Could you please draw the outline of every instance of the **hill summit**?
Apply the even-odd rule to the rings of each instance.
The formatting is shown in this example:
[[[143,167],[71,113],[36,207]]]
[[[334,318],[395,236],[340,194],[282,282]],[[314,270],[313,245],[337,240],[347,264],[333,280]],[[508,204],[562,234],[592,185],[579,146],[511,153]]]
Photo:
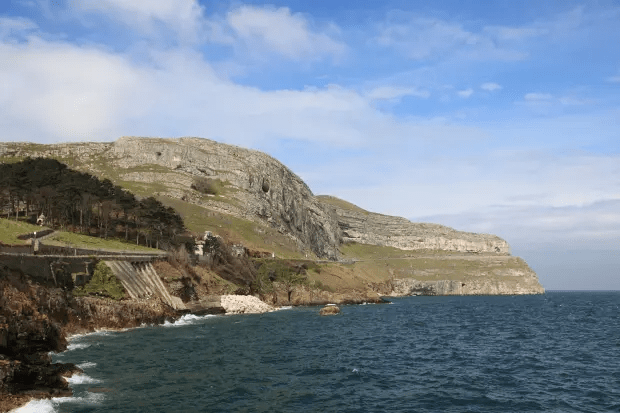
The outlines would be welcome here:
[[[509,246],[504,240],[492,235],[461,232],[441,225],[413,223],[403,218],[371,213],[337,198],[326,196],[315,196],[303,180],[274,158],[264,153],[199,138],[162,139],[156,138],[123,137],[112,143],[71,143],[52,145],[20,144],[14,143],[0,144],[0,159],[30,157],[53,157],[68,164],[72,168],[110,179],[114,182],[140,195],[154,195],[178,206],[175,200],[274,229],[292,240],[298,251],[311,252],[317,257],[333,260],[339,258],[338,249],[341,243],[353,241],[364,244],[395,247],[404,250],[437,249],[447,251],[509,253]],[[189,227],[200,232],[205,230],[189,223]]]

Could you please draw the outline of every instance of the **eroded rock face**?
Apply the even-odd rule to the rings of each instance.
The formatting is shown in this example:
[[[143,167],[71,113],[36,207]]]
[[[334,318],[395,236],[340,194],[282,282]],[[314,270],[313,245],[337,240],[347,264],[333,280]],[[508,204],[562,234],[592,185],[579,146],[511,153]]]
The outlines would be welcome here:
[[[342,231],[342,238],[344,242],[355,242],[374,245],[389,246],[404,250],[438,250],[462,252],[491,253],[510,254],[510,248],[507,242],[494,235],[463,232],[442,225],[425,223],[414,223],[404,218],[384,215],[365,211],[357,211],[334,207],[338,219],[338,223]]]
[[[477,280],[438,280],[398,279],[393,281],[393,288],[392,295],[399,296],[422,295],[521,295],[542,294],[546,291],[539,283],[535,273],[531,273],[523,274],[516,276],[512,279],[501,277],[481,277]]]
[[[58,352],[66,349],[67,344],[59,325],[49,318],[47,314],[39,312],[38,298],[45,298],[50,306],[63,305],[57,301],[64,298],[63,292],[48,294],[33,286],[20,274],[12,274],[5,268],[0,268],[0,395],[25,392],[42,397],[50,397],[72,395],[67,382],[60,377],[80,370],[72,364],[52,364],[48,351]]]
[[[227,212],[247,219],[263,221],[291,237],[300,244],[311,249],[317,256],[332,259],[336,258],[340,232],[335,216],[318,201],[305,183],[285,166],[265,153],[197,138],[159,139],[124,137],[113,143],[107,155],[117,164],[125,169],[147,164],[154,164],[200,177],[208,177],[226,182],[233,189],[226,195],[238,202],[226,206]]]
[[[437,249],[451,251],[509,254],[509,246],[504,240],[492,235],[461,232],[440,225],[413,223],[403,218],[340,208],[325,203],[315,196],[302,180],[279,161],[264,153],[199,138],[162,139],[158,138],[123,137],[112,143],[86,143],[21,146],[17,144],[0,144],[0,155],[11,154],[18,156],[55,156],[61,159],[75,157],[82,159],[88,168],[88,160],[104,165],[88,171],[98,174],[104,168],[115,168],[121,172],[123,180],[130,181],[163,184],[167,195],[239,217],[269,225],[286,235],[302,249],[311,249],[319,258],[338,259],[338,247],[342,241],[353,241],[366,244],[390,246],[405,250]],[[190,187],[195,177],[214,179],[225,183],[224,188],[228,202],[219,202],[192,198]]]
[[[23,394],[39,398],[66,396],[73,394],[63,378],[82,371],[73,364],[51,363],[49,352],[63,352],[67,346],[66,333],[87,332],[102,328],[122,328],[154,323],[161,323],[178,315],[161,302],[138,301],[117,302],[89,297],[75,298],[68,291],[48,285],[41,284],[34,278],[6,266],[0,265],[0,400],[7,395]]]

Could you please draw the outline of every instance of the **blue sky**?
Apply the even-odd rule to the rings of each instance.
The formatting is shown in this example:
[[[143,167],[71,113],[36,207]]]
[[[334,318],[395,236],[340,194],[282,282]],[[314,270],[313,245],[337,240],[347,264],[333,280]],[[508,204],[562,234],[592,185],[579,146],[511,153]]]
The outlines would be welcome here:
[[[0,128],[3,140],[49,143],[71,141],[112,141],[123,135],[174,137],[197,136],[267,151],[304,178],[315,193],[336,195],[372,211],[445,224],[463,230],[494,233],[506,239],[535,269],[547,289],[620,289],[620,1],[611,1],[355,1],[239,1],[17,0],[0,2]]]

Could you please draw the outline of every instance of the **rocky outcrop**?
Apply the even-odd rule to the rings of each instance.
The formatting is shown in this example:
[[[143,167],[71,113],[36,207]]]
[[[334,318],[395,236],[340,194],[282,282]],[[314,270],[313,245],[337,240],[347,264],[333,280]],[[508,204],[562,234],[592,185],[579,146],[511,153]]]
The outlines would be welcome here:
[[[335,305],[331,304],[333,305],[327,305],[324,307],[320,309],[319,314],[322,316],[332,315],[336,315],[340,313],[340,308]]]
[[[45,156],[75,163],[80,169],[97,175],[103,174],[118,173],[121,180],[157,184],[164,194],[242,218],[266,224],[289,236],[298,245],[300,250],[309,249],[321,258],[337,259],[340,232],[335,215],[318,201],[303,180],[278,161],[265,153],[220,143],[206,139],[192,138],[165,139],[153,138],[123,137],[112,143],[80,143],[49,145],[23,144],[0,144],[0,156]],[[226,201],[195,196],[190,188],[195,176],[221,181]]]
[[[546,291],[537,281],[531,280],[524,280],[514,281],[488,278],[472,281],[463,282],[462,280],[439,280],[433,281],[427,280],[405,279],[398,279],[393,281],[394,287],[393,292],[389,295],[400,296],[423,295],[438,295],[442,296],[453,295],[521,295],[542,294]]]
[[[66,334],[88,332],[103,328],[116,329],[159,323],[175,318],[179,315],[159,300],[136,300],[119,302],[91,297],[73,297],[70,292],[40,278],[33,278],[19,270],[0,264],[0,410],[15,400],[20,403],[31,397],[42,398],[65,396],[73,394],[64,378],[80,371],[74,364],[52,364],[49,352],[59,352],[65,350],[67,345]]]
[[[228,197],[237,202],[225,206],[228,212],[252,220],[261,220],[290,236],[302,246],[307,246],[319,257],[336,258],[339,241],[339,231],[336,218],[318,202],[306,184],[285,166],[275,159],[265,153],[197,138],[159,139],[124,137],[113,143],[108,155],[115,159],[115,163],[124,168],[131,168],[146,164],[160,165],[173,171],[181,171],[191,176],[206,177],[219,180],[226,183],[224,190],[229,189]]]
[[[458,231],[442,225],[425,223],[414,223],[404,218],[385,215],[370,212],[359,209],[344,208],[334,204],[325,202],[327,206],[333,208],[337,217],[342,233],[342,242],[355,242],[374,245],[389,246],[404,250],[437,250],[463,252],[510,254],[510,248],[507,242],[494,235],[471,233]]]
[[[286,235],[302,250],[309,249],[321,258],[338,259],[338,247],[341,241],[353,241],[366,244],[388,246],[406,250],[436,249],[449,251],[509,253],[509,245],[497,236],[461,232],[441,225],[413,223],[403,218],[371,213],[358,208],[342,208],[314,195],[303,180],[278,161],[265,153],[198,138],[161,139],[157,138],[123,137],[112,143],[82,143],[53,145],[13,144],[0,144],[0,156],[10,154],[14,156],[53,156],[61,160],[78,159],[79,168],[95,174],[106,174],[111,167],[122,181],[142,182],[161,188],[164,194],[242,218],[269,225]],[[196,177],[218,180],[222,184],[225,200],[214,197],[199,197],[189,188]]]
[[[406,251],[437,251],[509,256],[510,248],[507,242],[497,236],[464,232],[436,224],[414,223],[404,218],[372,213],[333,197],[316,197],[299,177],[275,159],[264,153],[199,138],[184,138],[172,139],[124,137],[112,143],[82,143],[51,145],[0,143],[0,156],[52,156],[84,171],[134,185],[143,183],[148,192],[175,198],[204,207],[206,214],[224,213],[234,217],[262,224],[261,228],[253,227],[250,234],[238,234],[242,237],[264,238],[264,225],[270,226],[290,239],[290,244],[297,246],[297,252],[312,251],[317,257],[335,260],[339,258],[339,247],[346,242],[392,247]],[[190,188],[196,179],[207,179],[217,183],[219,194],[203,193]],[[489,285],[482,285],[461,290],[470,293],[495,290]],[[487,273],[489,284],[493,281],[494,273]],[[275,244],[268,240],[260,248]],[[219,215],[222,219],[223,227],[227,215]],[[443,291],[439,286],[435,291]]]
[[[47,292],[30,286],[20,274],[11,274],[4,268],[0,268],[0,399],[9,394],[25,393],[35,397],[54,397],[72,395],[71,391],[62,376],[69,376],[80,369],[71,364],[52,364],[49,351],[57,352],[66,349],[67,343],[58,324],[46,314],[39,311],[40,298],[46,298],[50,306],[55,305],[63,301],[65,295],[60,291]]]

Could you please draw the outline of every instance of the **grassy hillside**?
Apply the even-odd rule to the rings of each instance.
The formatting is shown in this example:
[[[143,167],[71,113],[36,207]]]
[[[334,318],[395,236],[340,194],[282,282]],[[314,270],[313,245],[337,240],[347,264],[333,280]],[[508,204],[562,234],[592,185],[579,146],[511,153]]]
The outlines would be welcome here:
[[[268,252],[273,252],[279,257],[300,259],[305,257],[305,253],[299,250],[293,240],[274,229],[249,220],[242,219],[167,196],[159,196],[157,197],[164,205],[173,207],[183,217],[185,224],[189,230],[201,235],[206,231],[210,231],[225,238],[234,243],[241,243],[249,249]],[[308,251],[308,256],[314,258],[314,254]]]
[[[3,218],[0,218],[0,242],[8,245],[23,244],[28,242],[17,238],[18,235],[30,233],[36,231],[42,231],[49,228],[30,224],[20,221],[16,221]]]
[[[361,213],[368,214],[369,212],[349,202],[333,196],[325,195],[319,195],[315,197],[317,197],[322,203],[330,205],[346,210],[356,211]]]
[[[117,239],[105,239],[78,234],[70,232],[60,231],[56,231],[43,241],[44,244],[76,248],[95,249],[119,251],[153,252],[157,253],[162,251],[137,245],[133,243]],[[21,240],[17,238],[19,235],[26,234],[36,231],[42,231],[49,228],[30,224],[20,221],[9,220],[4,218],[0,218],[0,242],[9,245],[29,244],[29,240]]]
[[[45,239],[44,243],[50,245],[62,246],[74,248],[80,248],[100,250],[127,251],[160,253],[163,251],[138,245],[132,242],[125,242],[124,240],[116,239],[104,239],[75,233],[58,231],[54,233]]]

